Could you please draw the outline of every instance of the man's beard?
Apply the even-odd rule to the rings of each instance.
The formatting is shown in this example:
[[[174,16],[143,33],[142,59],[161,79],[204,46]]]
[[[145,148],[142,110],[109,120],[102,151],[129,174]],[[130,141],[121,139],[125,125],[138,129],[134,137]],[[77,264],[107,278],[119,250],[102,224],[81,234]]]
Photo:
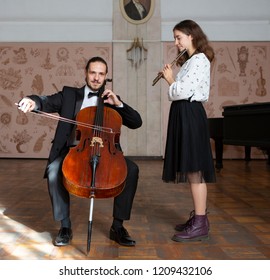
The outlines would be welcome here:
[[[100,89],[102,85],[101,83],[96,82],[92,82],[93,85],[94,83],[96,87],[92,87],[88,81],[86,79],[86,83],[89,88],[94,91],[96,91]]]

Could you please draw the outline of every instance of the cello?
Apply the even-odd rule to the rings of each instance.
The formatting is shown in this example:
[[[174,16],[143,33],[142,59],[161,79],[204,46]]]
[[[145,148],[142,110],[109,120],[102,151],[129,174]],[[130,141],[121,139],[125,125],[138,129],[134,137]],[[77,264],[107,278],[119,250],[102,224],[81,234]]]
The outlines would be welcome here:
[[[109,198],[114,197],[120,194],[124,188],[127,174],[127,168],[125,159],[121,150],[116,147],[119,146],[120,134],[122,123],[122,118],[117,112],[109,107],[105,106],[101,96],[104,91],[106,80],[98,92],[98,105],[94,107],[87,107],[78,112],[76,119],[76,139],[78,143],[75,147],[71,147],[63,162],[62,168],[63,176],[63,183],[68,192],[76,196],[90,199],[90,209],[88,225],[87,254],[90,250],[91,237],[93,218],[92,219],[94,198]],[[80,124],[92,124],[88,127]]]

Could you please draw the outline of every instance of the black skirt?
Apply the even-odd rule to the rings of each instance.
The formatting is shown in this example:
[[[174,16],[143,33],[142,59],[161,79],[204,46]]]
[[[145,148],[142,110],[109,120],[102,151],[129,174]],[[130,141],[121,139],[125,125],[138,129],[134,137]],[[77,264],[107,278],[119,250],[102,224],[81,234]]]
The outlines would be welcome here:
[[[178,183],[182,182],[199,183],[210,183],[216,181],[214,164],[213,160],[209,134],[208,122],[205,110],[201,102],[192,102],[184,100],[172,102],[169,115],[165,153],[162,179],[166,182],[171,182]]]

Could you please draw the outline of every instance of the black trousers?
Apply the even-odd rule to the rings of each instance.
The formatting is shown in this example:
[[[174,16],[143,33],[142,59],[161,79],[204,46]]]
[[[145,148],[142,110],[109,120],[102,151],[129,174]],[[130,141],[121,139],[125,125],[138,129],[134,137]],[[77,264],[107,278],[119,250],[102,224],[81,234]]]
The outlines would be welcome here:
[[[56,159],[48,165],[47,170],[47,176],[48,188],[52,206],[54,219],[57,221],[60,221],[70,216],[70,197],[69,193],[65,188],[62,182],[63,177],[62,172],[62,164],[65,154]],[[139,168],[134,162],[127,158],[125,158],[127,165],[127,176],[126,183],[124,189],[118,196],[114,198],[113,213],[113,217],[118,219],[125,220],[129,220],[130,218],[133,202],[137,187],[139,172]]]

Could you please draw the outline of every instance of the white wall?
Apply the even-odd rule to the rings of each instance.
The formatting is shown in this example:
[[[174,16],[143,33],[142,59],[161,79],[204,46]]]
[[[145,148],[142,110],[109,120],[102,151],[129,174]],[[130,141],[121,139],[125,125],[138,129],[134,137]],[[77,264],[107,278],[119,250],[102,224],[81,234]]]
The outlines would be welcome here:
[[[45,0],[29,0],[25,1],[19,0],[0,0],[0,42],[111,42],[113,29],[113,1],[119,0]],[[193,0],[192,2],[180,0],[160,0],[161,20],[161,41],[172,41],[172,29],[175,24],[181,20],[188,18],[196,20],[203,28],[208,35],[209,39],[213,41],[270,41],[270,0],[228,0],[224,1],[216,0]]]
[[[184,19],[192,19],[199,23],[208,36],[210,40],[215,41],[270,41],[270,0],[259,0],[255,1],[251,0],[228,0],[224,1],[218,0],[197,0],[189,1],[169,0],[171,1],[161,0],[161,14],[162,22],[161,27],[162,41],[172,41],[172,29],[176,23]]]
[[[3,42],[111,42],[112,38],[112,0],[79,0],[75,1],[71,0],[7,0],[0,0],[0,41]]]

